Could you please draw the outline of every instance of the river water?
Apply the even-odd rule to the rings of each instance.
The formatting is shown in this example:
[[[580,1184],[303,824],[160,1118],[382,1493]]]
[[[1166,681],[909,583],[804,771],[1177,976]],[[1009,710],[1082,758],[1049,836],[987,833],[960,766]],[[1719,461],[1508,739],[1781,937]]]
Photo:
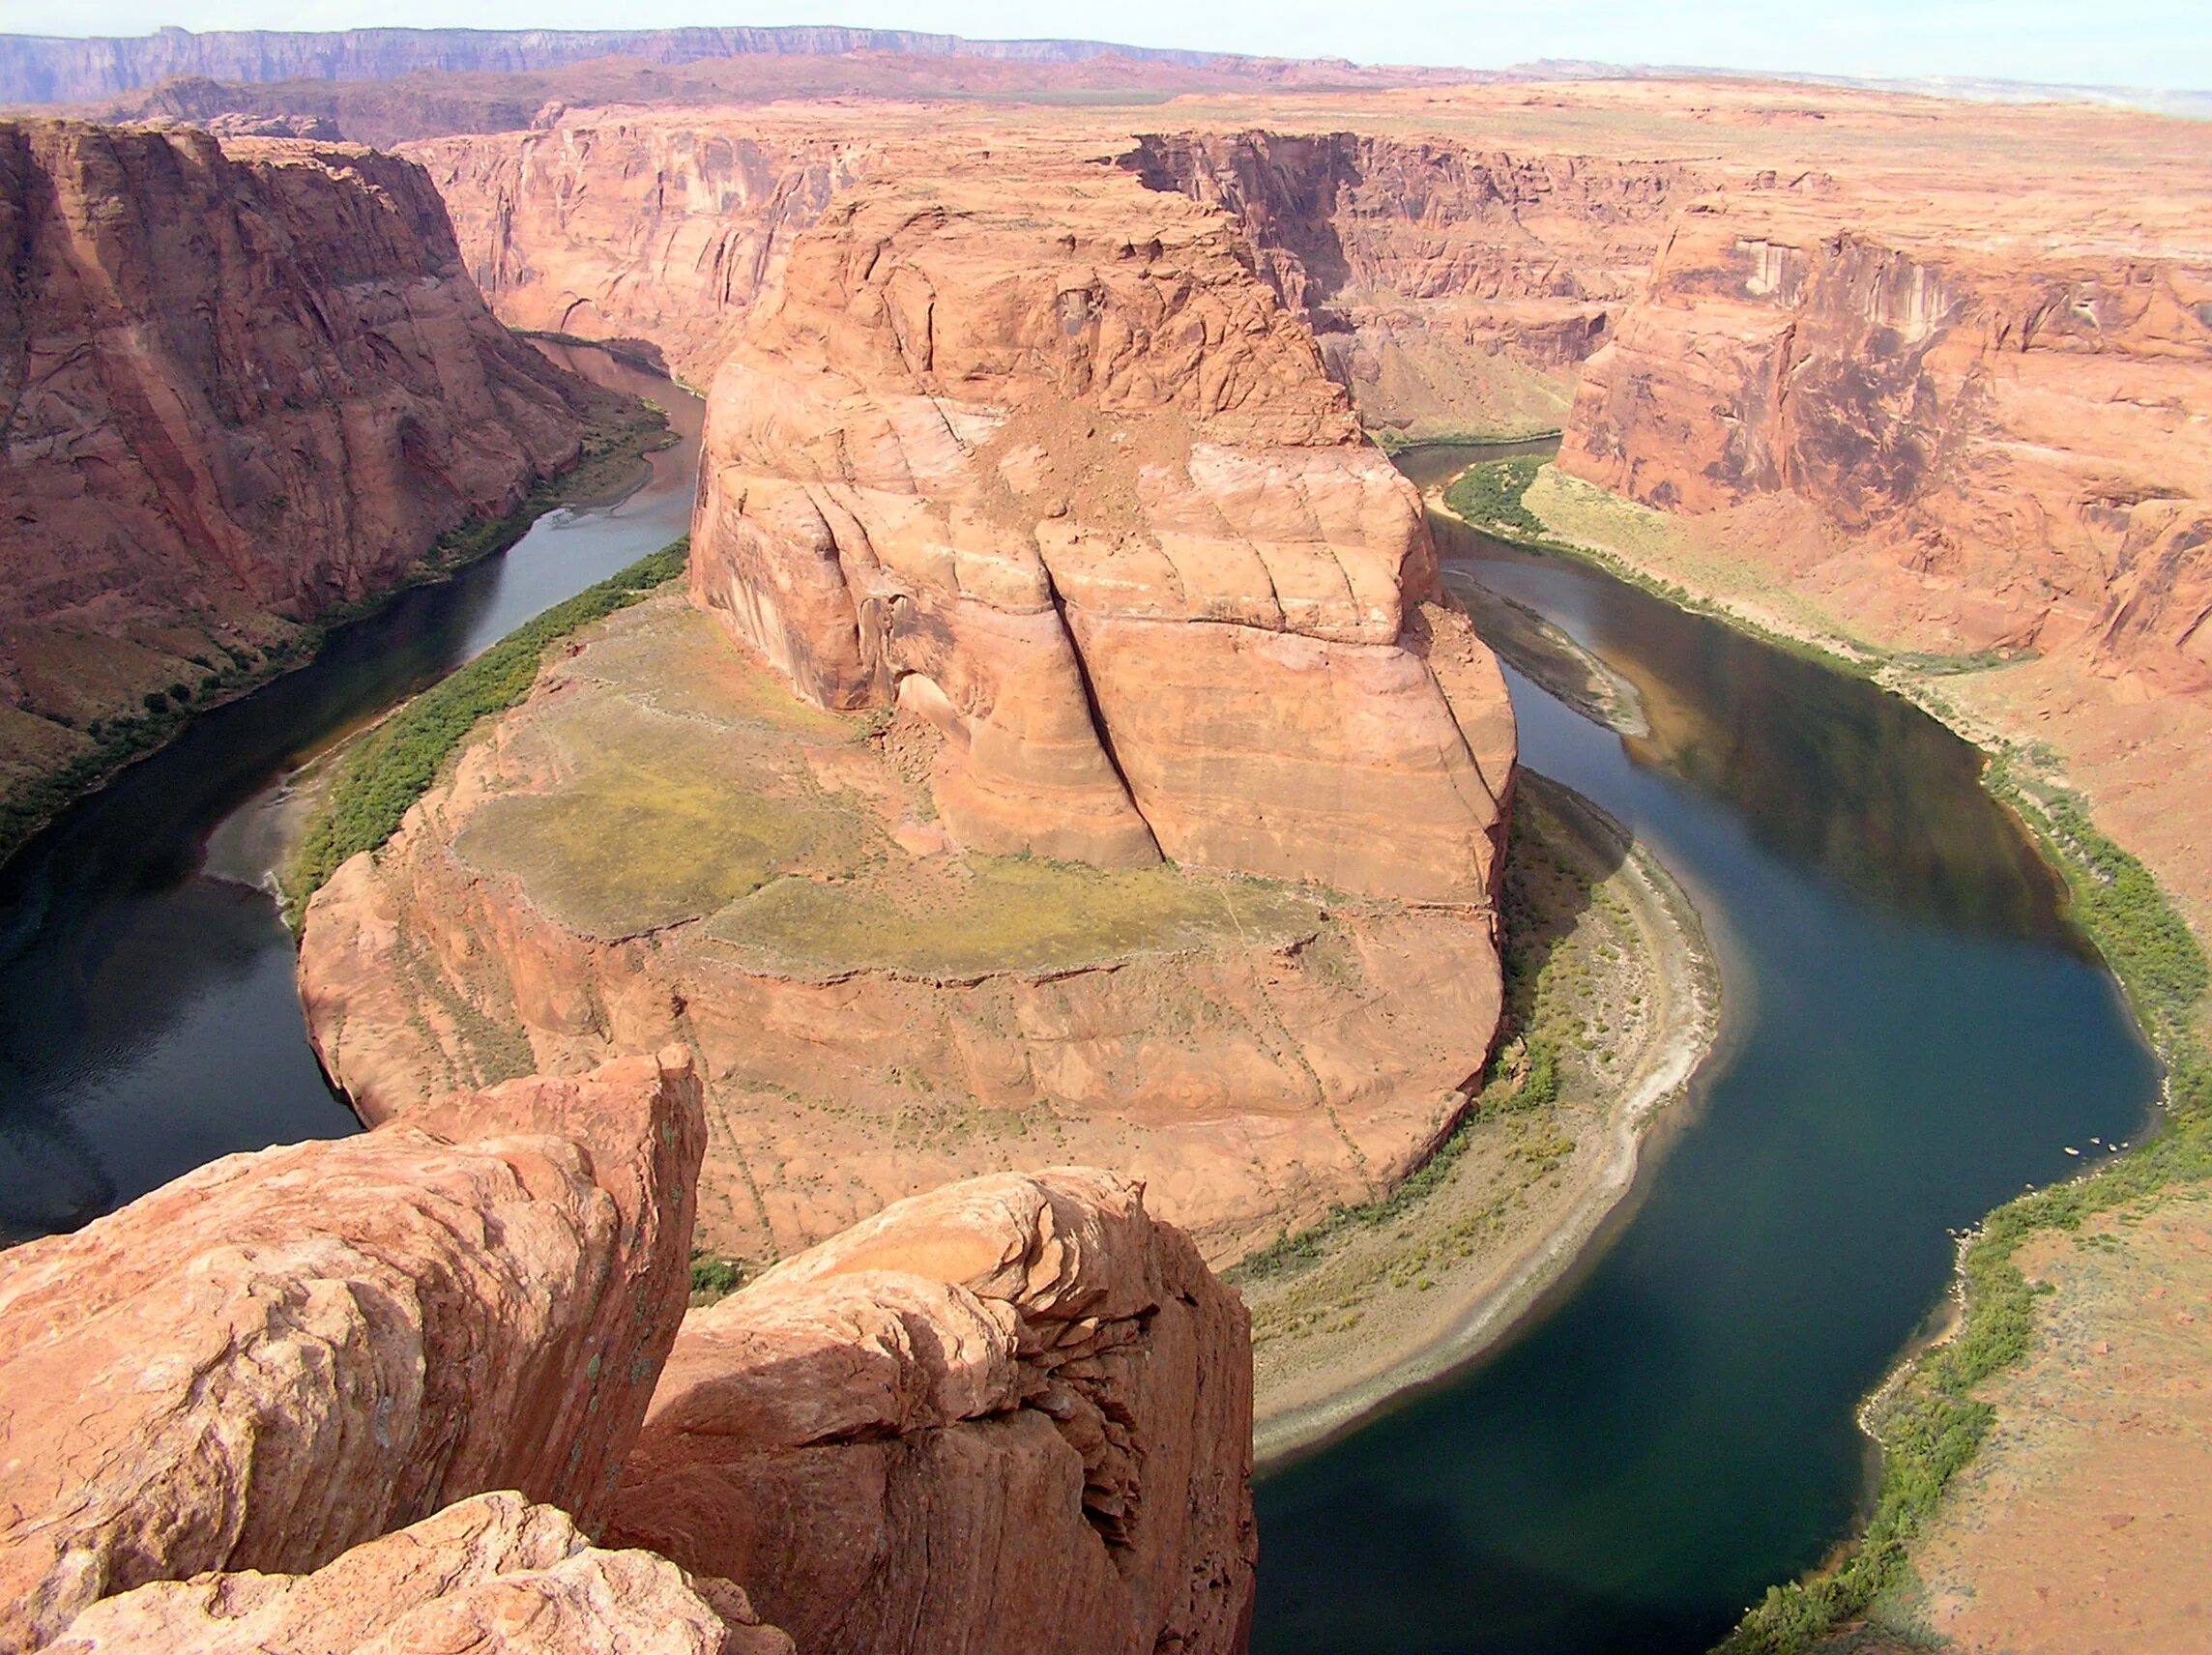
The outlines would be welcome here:
[[[195,721],[179,740],[77,804],[0,871],[0,1242],[73,1227],[220,1154],[359,1129],[326,1084],[309,1049],[294,984],[295,949],[267,888],[269,823],[285,776],[307,757],[445,674],[538,612],[667,543],[688,528],[703,404],[668,382],[597,350],[546,346],[549,355],[598,381],[663,406],[684,441],[652,458],[651,479],[614,508],[542,517],[516,545],[440,585],[406,591],[373,616],[335,633],[313,663]]]
[[[2059,915],[2054,884],[2016,827],[1978,788],[1972,751],[1901,701],[1670,607],[1600,573],[1438,526],[1452,569],[1543,613],[1638,686],[1652,734],[1626,741],[1513,676],[1526,763],[1581,790],[1654,846],[1700,903],[1720,950],[1728,999],[1728,1047],[1647,1172],[1610,1246],[1500,1352],[1260,1486],[1264,1571],[1254,1646],[1264,1654],[1454,1651],[1660,1655],[1706,1647],[1763,1586],[1813,1562],[1849,1526],[1868,1468],[1851,1408],[1938,1298],[1953,1258],[1948,1234],[2021,1188],[2080,1167],[2063,1149],[2127,1138],[2144,1121],[2155,1075],[2108,977]],[[293,985],[293,947],[263,884],[270,815],[297,765],[547,606],[672,539],[688,520],[700,414],[697,400],[597,352],[574,352],[574,366],[666,405],[688,441],[655,458],[652,481],[617,508],[542,521],[513,549],[337,633],[314,664],[196,722],[178,742],[74,807],[0,874],[0,1237],[74,1226],[220,1153],[355,1129],[312,1060]],[[1429,479],[1472,457],[1429,450],[1401,463]]]
[[[1723,1052],[1657,1151],[1610,1244],[1510,1342],[1475,1367],[1261,1483],[1262,1580],[1254,1647],[1262,1655],[1457,1652],[1667,1655],[1707,1649],[1764,1588],[1819,1561],[1853,1524],[1872,1467],[1853,1407],[1941,1299],[1959,1230],[2030,1182],[2053,1181],[2145,1124],[2156,1074],[2109,976],[2058,912],[2058,887],[2014,822],[1980,789],[1973,750],[1897,697],[1672,607],[1600,572],[1437,524],[1451,579],[1472,579],[1545,615],[1638,687],[1652,734],[1627,740],[1510,673],[1525,763],[1580,790],[1651,844],[1702,907],[1721,958],[1727,1005]],[[1475,456],[1427,451],[1402,463],[1430,482]]]

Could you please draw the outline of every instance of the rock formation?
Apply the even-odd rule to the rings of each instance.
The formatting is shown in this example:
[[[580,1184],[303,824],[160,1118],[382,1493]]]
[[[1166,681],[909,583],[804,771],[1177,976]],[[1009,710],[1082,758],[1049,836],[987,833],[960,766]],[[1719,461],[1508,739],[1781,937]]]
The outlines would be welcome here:
[[[1247,246],[1224,215],[1037,156],[1023,166],[1022,215],[1004,212],[1004,158],[854,192],[795,242],[779,292],[715,375],[691,555],[693,595],[822,707],[903,706],[944,734],[932,793],[954,837],[974,849],[1130,866],[1152,858],[1331,885],[1362,894],[1485,907],[1503,828],[1512,754],[1511,716],[1494,662],[1442,596],[1414,492],[1359,434],[1304,325],[1252,276]]]
[[[683,1323],[703,1116],[688,1055],[680,1049],[567,1080],[536,1077],[425,1105],[363,1136],[220,1160],[72,1234],[28,1243],[0,1258],[0,1651],[293,1655],[418,1650],[791,1655],[794,1640],[755,1610],[771,1601],[807,1650],[1240,1649],[1254,1587],[1249,1333],[1240,1303],[1121,1179],[1081,1169],[981,1180],[906,1203]]]
[[[1586,364],[1560,461],[1563,469],[1645,504],[1695,515],[1787,504],[1765,537],[1810,542],[1808,559],[1845,558],[1828,578],[1861,624],[1964,654],[1995,647],[2054,649],[2089,637],[2100,653],[2181,690],[2212,689],[2212,646],[2198,632],[2212,527],[2212,443],[2202,433],[2212,358],[2212,267],[2140,249],[2058,251],[2025,264],[2009,252],[1839,226],[1834,212],[1770,206],[1756,192],[1682,225],[1612,343]]]
[[[930,756],[942,739],[919,717],[816,713],[673,592],[587,631],[545,668],[531,697],[468,746],[382,851],[350,860],[312,900],[301,941],[302,998],[321,1060],[366,1119],[402,1115],[425,1096],[532,1069],[576,1072],[620,1052],[685,1040],[701,1055],[711,1136],[701,1193],[702,1240],[716,1252],[765,1260],[813,1244],[902,1197],[978,1173],[1084,1160],[1145,1179],[1154,1212],[1193,1232],[1209,1260],[1224,1261],[1403,1177],[1457,1118],[1499,1014],[1499,973],[1487,916],[1456,907],[1362,898],[1165,866],[1119,870],[959,853],[929,805]]]
[[[1256,1537],[1248,1487],[1251,1398],[1246,1316],[1180,1234],[1150,1222],[1133,1189],[1103,1173],[1065,1170],[978,1179],[907,1201],[774,1270],[733,1297],[689,1315],[622,1481],[607,1543],[653,1548],[695,1572],[743,1581],[760,1611],[812,1655],[878,1650],[1068,1653],[1241,1649],[1253,1588]]]
[[[512,1488],[598,1524],[684,1309],[702,1124],[698,1085],[681,1050],[664,1060],[628,1058],[579,1080],[529,1080],[443,1101],[372,1134],[223,1158],[73,1234],[29,1242],[0,1256],[0,1382],[9,1401],[0,1462],[0,1650],[37,1649],[89,1603],[147,1582],[223,1569],[304,1574],[360,1544],[480,1492]]]
[[[0,785],[92,750],[97,721],[140,714],[145,694],[186,700],[330,608],[392,585],[447,529],[514,508],[535,481],[578,455],[587,415],[605,399],[500,328],[465,276],[441,202],[418,166],[354,147],[98,128],[71,122],[0,122],[0,243],[13,276],[0,290],[0,486],[10,505],[0,519]]]
[[[742,122],[680,122],[613,114],[557,119],[548,127],[501,138],[474,136],[416,144],[407,152],[425,168],[449,207],[473,276],[489,303],[509,325],[645,345],[685,381],[705,387],[798,230],[813,222],[866,165],[877,145],[829,132],[750,131]]]
[[[792,1640],[775,1628],[762,1626],[742,1591],[722,1581],[693,1581],[663,1557],[594,1548],[566,1513],[506,1492],[462,1500],[410,1526],[357,1546],[312,1573],[221,1572],[140,1586],[85,1610],[46,1650],[61,1655],[390,1655],[393,1651],[463,1650],[487,1655],[793,1655]]]
[[[693,537],[690,595],[742,648],[653,602],[581,637],[527,701],[468,748],[385,849],[339,871],[307,914],[302,989],[323,1062],[371,1119],[443,1088],[683,1038],[701,1051],[714,1108],[702,1222],[713,1246],[755,1259],[815,1242],[888,1202],[960,1176],[1081,1159],[1132,1173],[1216,1261],[1387,1187],[1422,1160],[1457,1117],[1498,1023],[1494,879],[1512,787],[1513,720],[1497,663],[1441,592],[1416,495],[1358,432],[1304,325],[1252,271],[1250,246],[1226,215],[1051,147],[948,158],[906,147],[883,158],[898,185],[853,184],[800,231],[713,381]]]
[[[1310,317],[1333,377],[1346,385],[1367,424],[1412,437],[1553,429],[1563,423],[1578,365],[1607,338],[1622,308],[1642,291],[1644,276],[1680,208],[1709,186],[1709,175],[1687,162],[1479,147],[1440,135],[1417,137],[1348,131],[1313,133],[1240,131],[1147,133],[1120,161],[1157,189],[1176,189],[1235,214],[1261,251],[1267,279],[1287,305]]]

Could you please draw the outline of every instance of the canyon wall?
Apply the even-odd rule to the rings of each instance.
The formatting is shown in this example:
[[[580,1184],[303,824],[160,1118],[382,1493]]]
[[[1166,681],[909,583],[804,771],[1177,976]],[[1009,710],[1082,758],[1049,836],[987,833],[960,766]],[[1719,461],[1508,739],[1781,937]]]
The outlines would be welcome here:
[[[700,1085],[681,1048],[568,1079],[533,1078],[427,1104],[367,1135],[224,1158],[71,1234],[33,1241],[0,1256],[0,1371],[9,1404],[0,1445],[0,1650],[316,1652],[438,1647],[575,1655],[647,1647],[705,1655],[880,1648],[1232,1651],[1241,1646],[1253,1585],[1248,1334],[1239,1303],[1119,1179],[1080,1169],[954,1187],[893,1210],[716,1307],[684,1315],[704,1120]]]
[[[1837,214],[1769,209],[1755,194],[1685,220],[1611,345],[1587,363],[1560,458],[1561,469],[1643,503],[1696,516],[1787,502],[1765,538],[1805,537],[1809,560],[1841,556],[1836,596],[1874,633],[1954,653],[2089,644],[2100,657],[2180,691],[2212,687],[2212,640],[2202,636],[2212,515],[2212,261],[2147,246],[2126,251],[2058,248],[2035,257],[1842,227]]]
[[[194,32],[167,26],[143,37],[0,37],[0,103],[75,102],[107,97],[183,75],[249,83],[302,79],[374,80],[433,72],[473,74],[541,72],[594,60],[626,59],[665,67],[726,58],[767,57],[973,59],[982,63],[1071,68],[1105,60],[1173,87],[1400,83],[1452,79],[1454,72],[1410,68],[1378,71],[1340,60],[1282,59],[1066,40],[971,40],[953,35],[817,25],[582,31],[383,28],[322,32],[251,30]]]
[[[471,274],[495,311],[511,326],[618,340],[651,351],[679,378],[705,387],[799,230],[812,223],[864,171],[881,145],[826,131],[751,131],[740,121],[575,115],[529,133],[431,141],[409,147],[445,199]]]
[[[359,148],[97,128],[71,122],[0,123],[0,241],[12,275],[0,293],[0,482],[10,506],[0,524],[0,781],[12,785],[94,749],[100,721],[138,715],[144,695],[187,701],[295,638],[299,623],[390,586],[456,525],[514,508],[537,480],[578,456],[589,419],[612,403],[505,332],[466,278],[443,205],[420,167]]]
[[[1266,276],[1286,304],[1311,319],[1333,375],[1350,390],[1366,424],[1411,437],[1557,428],[1563,422],[1576,366],[1607,339],[1620,312],[1637,295],[1674,217],[1709,181],[1696,163],[1486,148],[1453,140],[1343,131],[1308,134],[1257,131],[1146,134],[1121,161],[1154,189],[1179,190],[1235,214],[1260,250]]]

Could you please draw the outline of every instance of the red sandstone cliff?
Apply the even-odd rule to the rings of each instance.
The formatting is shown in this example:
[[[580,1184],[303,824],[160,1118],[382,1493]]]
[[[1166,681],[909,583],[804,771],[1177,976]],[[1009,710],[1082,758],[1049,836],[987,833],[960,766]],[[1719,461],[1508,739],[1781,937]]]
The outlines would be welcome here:
[[[2212,642],[2200,634],[2212,535],[2212,262],[2157,249],[2056,248],[2037,255],[1841,226],[1834,213],[1772,208],[1755,193],[1684,220],[1612,345],[1587,363],[1560,460],[1563,469],[1652,506],[1701,515],[1781,498],[1805,509],[1794,527],[1847,566],[1831,574],[1854,618],[1883,633],[1963,653],[2002,645],[2057,648],[2086,638],[2101,656],[2182,690],[2212,688]]]
[[[496,137],[474,136],[414,144],[407,153],[425,168],[451,212],[471,273],[491,305],[512,326],[646,343],[681,377],[704,387],[798,232],[812,222],[865,170],[880,145],[833,132],[754,131],[726,116],[688,122],[612,114],[569,117],[545,130]]]
[[[1125,866],[1155,859],[1327,884],[1369,895],[1489,908],[1512,775],[1512,717],[1494,660],[1442,596],[1416,495],[1360,433],[1341,392],[1326,379],[1309,328],[1253,275],[1248,245],[1226,215],[1042,152],[970,159],[853,192],[794,242],[779,290],[721,365],[712,392],[692,544],[692,595],[822,707],[900,706],[945,737],[931,790],[952,834],[966,847]]]
[[[0,292],[0,784],[88,751],[93,721],[140,711],[140,697],[255,658],[299,622],[390,585],[449,528],[513,508],[537,479],[575,457],[598,393],[552,366],[492,319],[462,269],[444,208],[419,167],[355,147],[108,129],[61,122],[0,123],[0,245],[11,276]]]
[[[0,1256],[0,1649],[304,1655],[434,1648],[570,1654],[791,1655],[793,1639],[762,1619],[746,1584],[813,1650],[886,1648],[1235,1651],[1251,1603],[1250,1358],[1242,1307],[1121,1181],[1080,1169],[956,1186],[891,1211],[686,1322],[675,1361],[704,1123],[698,1084],[682,1051],[449,1098],[361,1137],[225,1158],[90,1225]]]
[[[1178,190],[1235,214],[1261,251],[1266,276],[1287,305],[1310,316],[1334,377],[1347,386],[1368,424],[1418,436],[1540,429],[1562,423],[1576,365],[1606,340],[1622,308],[1635,297],[1674,216],[1710,182],[1703,167],[1684,161],[1489,147],[1441,136],[1253,131],[1148,133],[1120,161],[1155,189]]]

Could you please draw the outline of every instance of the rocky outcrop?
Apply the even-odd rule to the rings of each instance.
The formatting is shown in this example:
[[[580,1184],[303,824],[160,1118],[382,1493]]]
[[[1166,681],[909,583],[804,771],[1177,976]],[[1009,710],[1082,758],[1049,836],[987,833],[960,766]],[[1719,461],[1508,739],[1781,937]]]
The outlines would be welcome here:
[[[0,776],[92,751],[100,720],[143,713],[142,696],[188,701],[293,638],[298,623],[393,584],[448,529],[514,508],[538,479],[574,458],[604,395],[556,368],[492,319],[463,271],[443,206],[419,167],[356,147],[101,128],[69,122],[0,122],[0,247],[12,276],[0,290],[0,487],[10,506],[0,520]]]
[[[732,120],[671,121],[663,117],[577,114],[513,136],[451,138],[410,146],[447,203],[473,277],[498,314],[511,326],[621,341],[655,352],[681,378],[705,386],[779,263],[791,241],[864,170],[880,145],[834,132],[761,131]]]
[[[682,1323],[702,1129],[700,1091],[685,1053],[622,1060],[579,1080],[534,1078],[423,1106],[361,1137],[228,1157],[91,1225],[0,1256],[0,1651],[314,1655],[440,1649],[564,1655],[790,1655],[803,1649],[1235,1653],[1248,1629],[1254,1577],[1249,1330],[1239,1299],[1209,1275],[1187,1237],[1150,1219],[1137,1187],[1084,1168],[982,1179],[900,1205]]]
[[[532,1079],[437,1103],[368,1135],[223,1158],[73,1234],[33,1241],[0,1255],[0,1650],[38,1649],[96,1599],[213,1570],[250,1571],[248,1595],[278,1589],[258,1576],[309,1573],[353,1548],[486,1490],[516,1490],[598,1525],[683,1313],[703,1126],[698,1083],[681,1050],[666,1060],[626,1059],[583,1079]]]
[[[624,1469],[608,1543],[649,1547],[700,1573],[744,1581],[761,1611],[812,1655],[899,1648],[915,1653],[1223,1651],[1241,1649],[1251,1609],[1256,1539],[1248,1486],[1251,1402],[1246,1317],[1236,1296],[1213,1281],[1184,1237],[1150,1221],[1135,1189],[1101,1173],[1067,1170],[978,1179],[897,1205],[686,1321],[639,1442]]]
[[[1494,662],[1443,601],[1416,495],[1359,433],[1303,322],[1252,275],[1248,246],[1224,215],[1040,153],[952,165],[849,195],[794,243],[780,288],[715,375],[693,537],[692,594],[820,707],[907,707],[945,735],[932,792],[953,836],[968,847],[1126,865],[1163,855],[1179,862],[1328,884],[1366,894],[1487,908],[1511,779],[1511,718]],[[1424,658],[1430,637],[1446,637],[1464,664],[1453,693]],[[1008,169],[1022,177],[1019,216],[1006,212]]]
[[[1455,1121],[1498,1023],[1494,884],[1513,778],[1512,712],[1496,661],[1442,595],[1416,495],[1358,431],[1305,326],[1252,271],[1250,245],[1227,216],[1046,143],[953,156],[905,142],[882,159],[897,185],[848,184],[790,244],[714,379],[694,527],[690,596],[727,634],[694,630],[655,600],[592,632],[458,762],[384,850],[338,872],[308,911],[300,967],[310,1028],[326,1066],[371,1119],[444,1088],[682,1038],[701,1052],[714,1110],[702,1213],[713,1246],[757,1259],[814,1243],[887,1203],[966,1175],[1083,1159],[1146,1178],[1160,1211],[1220,1261],[1402,1178]]]
[[[66,1655],[390,1655],[393,1651],[466,1650],[475,1655],[626,1655],[649,1648],[658,1655],[792,1655],[792,1640],[775,1628],[762,1626],[742,1591],[722,1581],[694,1581],[660,1556],[594,1548],[566,1513],[505,1492],[464,1499],[410,1526],[356,1547],[311,1574],[222,1572],[138,1587],[87,1609],[47,1650]]]

